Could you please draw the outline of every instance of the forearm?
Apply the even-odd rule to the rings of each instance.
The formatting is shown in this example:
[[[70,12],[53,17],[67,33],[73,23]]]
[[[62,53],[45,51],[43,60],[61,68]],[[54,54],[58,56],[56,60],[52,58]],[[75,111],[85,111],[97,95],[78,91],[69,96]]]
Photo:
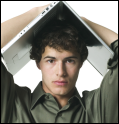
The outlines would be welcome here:
[[[102,40],[103,40],[109,47],[111,43],[118,39],[118,34],[109,29],[102,26],[93,22],[92,22],[84,17],[80,17],[91,27]]]
[[[26,26],[38,15],[37,8],[34,8],[30,10],[23,14],[18,16],[6,21],[1,24],[1,48],[2,48],[13,38]]]

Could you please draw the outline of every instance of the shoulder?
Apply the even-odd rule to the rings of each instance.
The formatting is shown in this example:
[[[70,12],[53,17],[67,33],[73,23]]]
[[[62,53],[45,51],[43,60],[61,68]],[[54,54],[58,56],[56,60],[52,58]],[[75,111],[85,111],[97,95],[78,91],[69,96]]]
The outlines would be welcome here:
[[[98,98],[99,98],[99,94],[100,88],[97,88],[97,89],[90,91],[86,91],[88,90],[83,91],[82,95],[84,96],[82,98],[86,105],[88,103],[89,105],[89,102],[93,101]]]
[[[16,83],[15,86],[15,90],[16,102],[20,104],[22,106],[23,105],[27,105],[25,106],[30,107],[31,101],[31,91],[28,87],[24,87],[18,86]]]

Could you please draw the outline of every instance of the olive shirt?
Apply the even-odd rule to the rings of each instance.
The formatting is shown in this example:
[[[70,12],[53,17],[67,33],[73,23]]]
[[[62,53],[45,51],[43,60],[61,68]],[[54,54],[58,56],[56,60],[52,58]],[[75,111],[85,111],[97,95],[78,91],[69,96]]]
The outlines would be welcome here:
[[[103,122],[101,123],[107,122],[105,123],[112,122],[118,122],[118,40],[115,40],[110,46],[110,47],[114,52],[115,53],[113,59],[109,59],[107,66],[109,70],[106,75],[105,75],[99,88],[96,89],[92,91],[85,91],[82,93],[84,97],[80,97],[80,96],[78,92],[76,88],[75,93],[68,101],[68,104],[62,108],[60,110],[57,103],[53,96],[49,93],[45,93],[43,89],[42,88],[42,81],[40,82],[32,94],[31,91],[28,87],[21,87],[14,83],[13,75],[8,72],[6,68],[1,61],[1,122],[3,123],[7,122],[8,123],[41,123],[68,123],[66,122],[73,123],[98,123]]]

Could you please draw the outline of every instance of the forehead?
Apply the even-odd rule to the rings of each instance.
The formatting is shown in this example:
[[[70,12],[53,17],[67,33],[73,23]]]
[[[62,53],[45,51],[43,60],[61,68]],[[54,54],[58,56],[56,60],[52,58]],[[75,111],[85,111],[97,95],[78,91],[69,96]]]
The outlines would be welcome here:
[[[60,48],[60,51],[57,50],[48,46],[46,46],[45,49],[44,54],[43,52],[42,57],[47,56],[45,55],[58,56],[56,57],[60,56],[64,57],[74,55],[78,57],[80,55],[76,52],[75,51],[75,50],[68,51],[66,50],[61,50]]]

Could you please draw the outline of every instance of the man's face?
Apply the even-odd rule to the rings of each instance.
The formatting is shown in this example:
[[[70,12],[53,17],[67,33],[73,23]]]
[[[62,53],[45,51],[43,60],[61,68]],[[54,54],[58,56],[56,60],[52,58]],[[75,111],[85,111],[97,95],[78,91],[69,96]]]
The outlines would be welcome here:
[[[81,67],[80,56],[75,52],[71,52],[63,50],[62,51],[62,52],[57,51],[54,49],[47,46],[46,48],[45,46],[45,51],[42,55],[42,57],[40,63],[37,65],[40,70],[41,70],[42,74],[42,82],[43,88],[46,93],[50,93],[54,96],[58,95],[60,96],[64,96],[68,95],[75,87],[75,84],[77,80],[80,67]],[[61,80],[68,82],[62,85],[53,82],[56,81],[63,81]],[[67,58],[70,57],[72,58]]]

